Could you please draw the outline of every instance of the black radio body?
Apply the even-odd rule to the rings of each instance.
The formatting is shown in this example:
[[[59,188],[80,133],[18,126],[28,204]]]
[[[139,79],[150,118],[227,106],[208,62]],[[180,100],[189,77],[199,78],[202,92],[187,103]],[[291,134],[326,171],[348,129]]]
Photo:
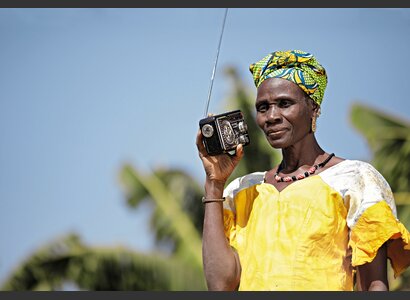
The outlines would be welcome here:
[[[211,155],[217,155],[225,153],[234,154],[237,145],[242,144],[245,146],[250,143],[250,138],[247,129],[247,125],[240,110],[236,110],[208,117],[200,120],[199,124],[203,138],[204,145],[208,154]]]

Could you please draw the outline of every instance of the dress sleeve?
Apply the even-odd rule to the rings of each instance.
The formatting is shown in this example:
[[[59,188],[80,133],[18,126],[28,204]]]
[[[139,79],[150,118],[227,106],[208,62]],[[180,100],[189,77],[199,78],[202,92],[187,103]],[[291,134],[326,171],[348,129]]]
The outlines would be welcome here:
[[[358,170],[357,176],[352,187],[349,191],[349,208],[348,212],[347,223],[350,229],[350,236],[349,245],[352,250],[352,266],[355,267],[372,261],[375,257],[379,248],[386,242],[387,248],[387,255],[393,268],[395,277],[399,276],[410,264],[410,234],[403,224],[397,218],[396,207],[391,189],[384,177],[373,167],[369,164],[363,162]]]

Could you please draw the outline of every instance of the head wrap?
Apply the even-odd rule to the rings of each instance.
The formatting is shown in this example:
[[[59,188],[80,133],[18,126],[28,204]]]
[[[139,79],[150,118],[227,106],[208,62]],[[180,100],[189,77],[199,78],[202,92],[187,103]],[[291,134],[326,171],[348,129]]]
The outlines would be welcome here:
[[[327,77],[325,69],[321,65],[312,54],[299,50],[290,50],[286,51],[276,51],[268,55],[259,61],[250,65],[250,70],[253,75],[254,82],[257,88],[261,85],[263,81],[269,78],[282,78],[294,82],[314,101],[319,105],[322,103],[324,93],[327,83]]]

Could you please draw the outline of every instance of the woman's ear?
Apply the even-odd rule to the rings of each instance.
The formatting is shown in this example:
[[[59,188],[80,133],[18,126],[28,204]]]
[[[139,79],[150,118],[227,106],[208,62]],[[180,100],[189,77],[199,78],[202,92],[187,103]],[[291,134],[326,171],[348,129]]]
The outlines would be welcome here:
[[[317,127],[316,123],[318,116],[319,118],[320,112],[320,107],[317,103],[312,100],[311,103],[312,110],[311,123],[311,132],[315,133],[316,131],[316,127]]]
[[[320,106],[314,101],[310,98],[309,97],[309,101],[312,111],[312,116],[317,117],[315,118],[319,117],[320,113]]]
[[[321,111],[320,106],[316,103],[314,103],[313,112],[314,116],[316,116],[316,118],[320,116]]]

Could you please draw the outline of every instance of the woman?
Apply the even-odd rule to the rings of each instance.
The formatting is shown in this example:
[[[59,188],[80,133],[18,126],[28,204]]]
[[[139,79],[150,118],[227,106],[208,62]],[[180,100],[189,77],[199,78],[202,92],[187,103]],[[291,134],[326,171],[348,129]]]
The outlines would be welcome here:
[[[226,181],[244,154],[242,145],[238,145],[235,156],[224,155],[208,156],[199,131],[197,137],[197,146],[206,174],[204,203],[205,207],[203,238],[203,260],[205,274],[209,290],[353,290],[355,280],[358,290],[388,290],[387,269],[387,257],[391,260],[396,277],[410,264],[410,234],[396,218],[396,208],[390,187],[380,173],[367,163],[354,160],[346,160],[324,151],[315,138],[316,123],[327,82],[326,71],[311,54],[298,50],[273,52],[250,67],[257,88],[256,107],[256,119],[272,148],[282,149],[283,161],[268,171],[252,173],[236,179],[225,188]]]

